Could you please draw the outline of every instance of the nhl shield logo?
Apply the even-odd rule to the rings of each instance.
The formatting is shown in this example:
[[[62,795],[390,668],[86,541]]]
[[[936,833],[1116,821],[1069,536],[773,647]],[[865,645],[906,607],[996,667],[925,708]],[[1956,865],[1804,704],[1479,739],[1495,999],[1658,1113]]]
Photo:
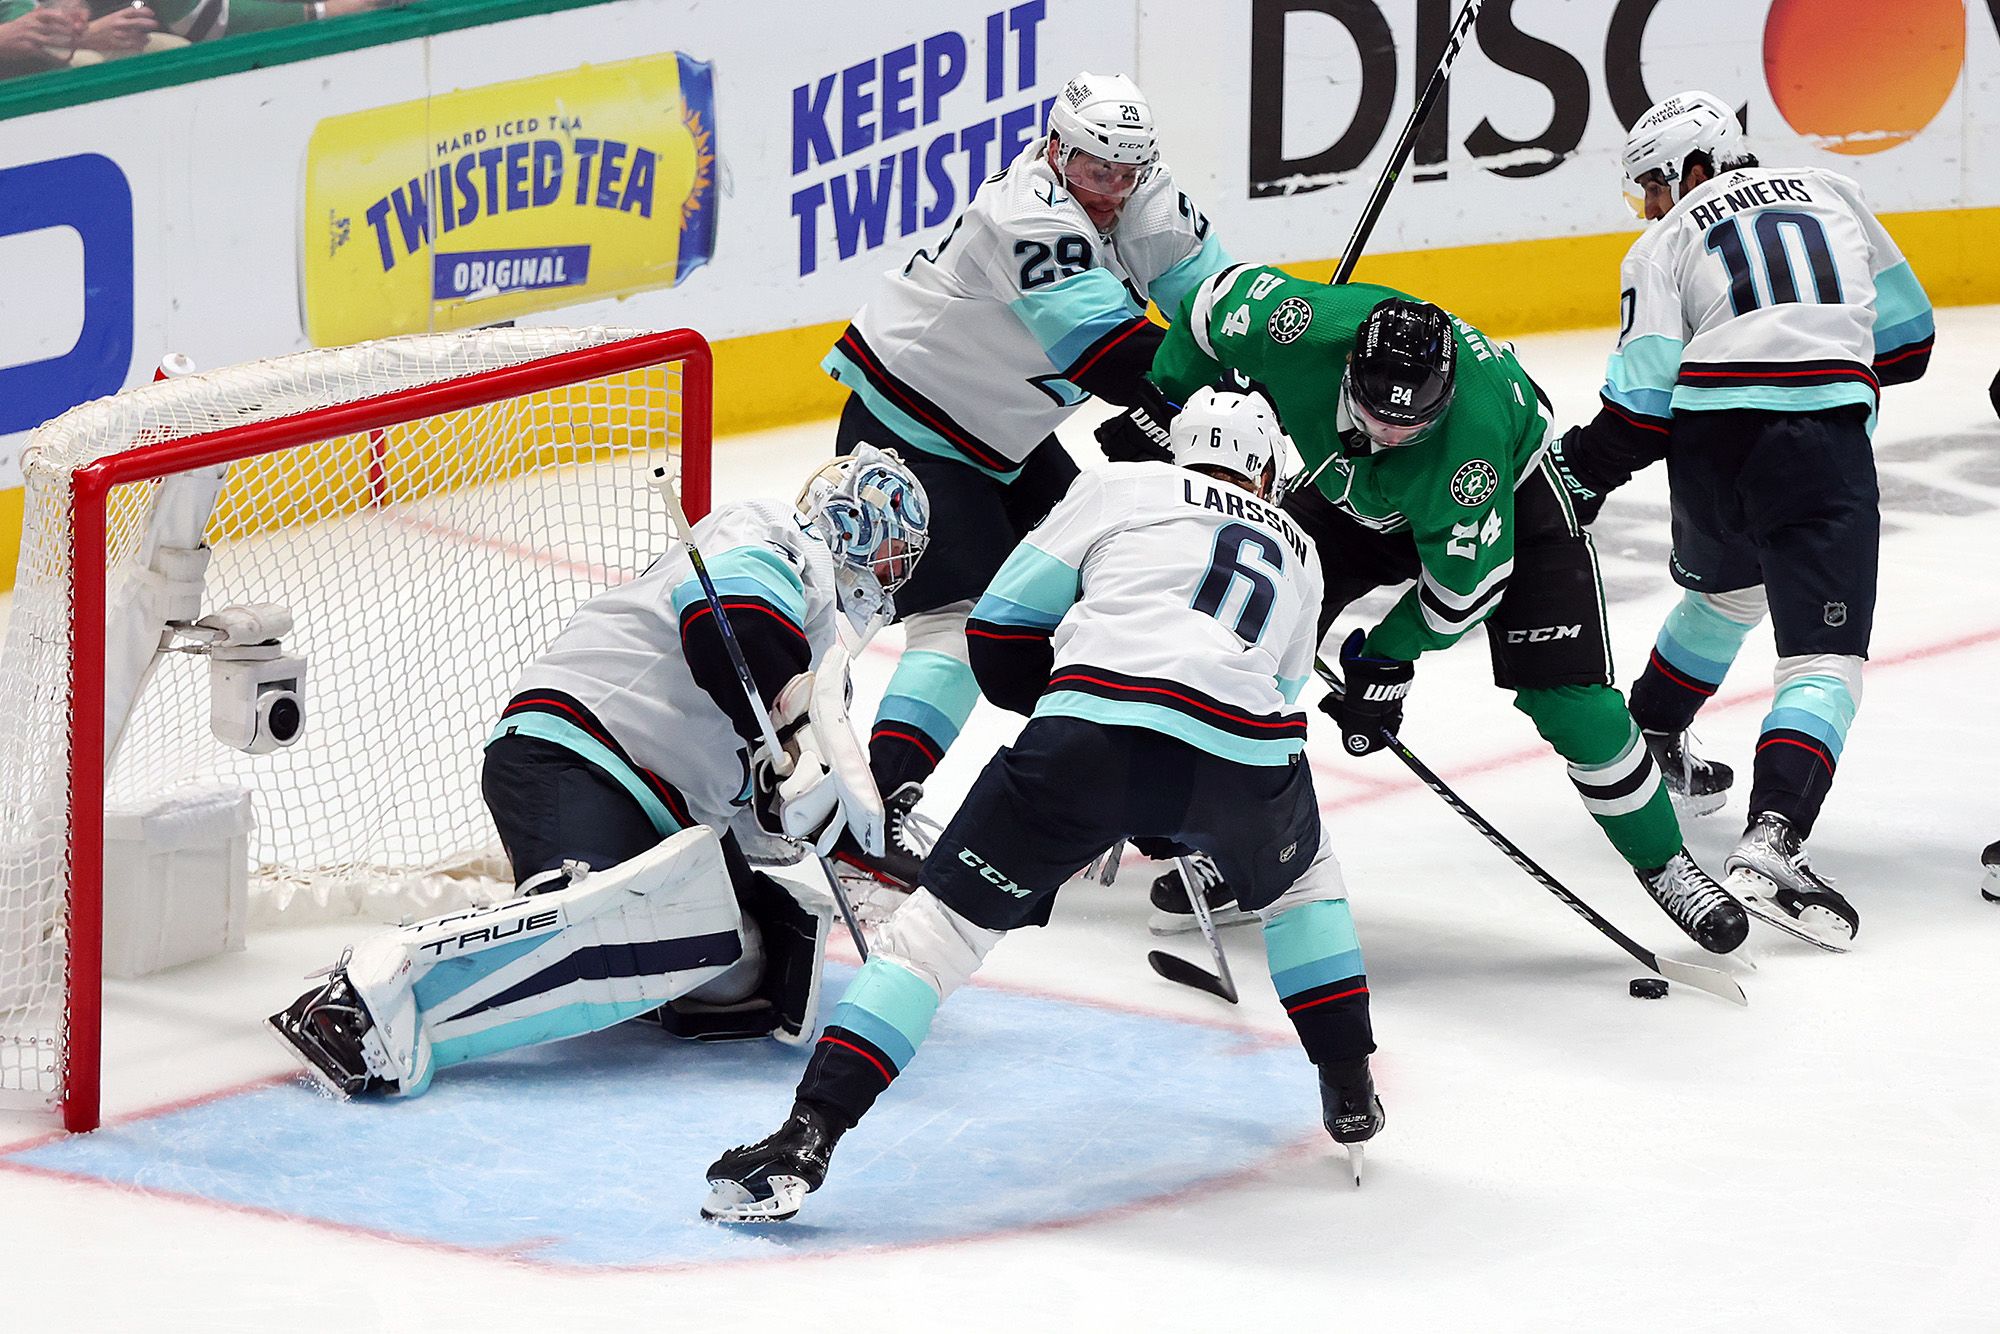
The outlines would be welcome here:
[[[1267,333],[1272,340],[1281,344],[1289,344],[1295,341],[1305,332],[1312,322],[1312,307],[1300,297],[1287,297],[1274,311],[1267,322]]]
[[[1491,497],[1499,482],[1497,471],[1492,464],[1482,459],[1468,461],[1459,469],[1450,483],[1450,491],[1454,500],[1462,506],[1475,508],[1485,504]]]
[[[1846,602],[1826,602],[1823,608],[1823,620],[1825,625],[1829,627],[1839,627],[1846,623],[1848,614]]]

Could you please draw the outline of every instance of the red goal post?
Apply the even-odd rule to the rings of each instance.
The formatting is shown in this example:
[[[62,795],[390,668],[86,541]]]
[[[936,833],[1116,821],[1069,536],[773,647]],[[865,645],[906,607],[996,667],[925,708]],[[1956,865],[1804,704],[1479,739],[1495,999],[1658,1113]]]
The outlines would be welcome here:
[[[94,1129],[100,1107],[106,792],[142,796],[180,782],[241,784],[256,805],[255,874],[281,887],[279,906],[338,896],[373,876],[423,886],[495,847],[476,789],[477,755],[514,675],[584,598],[635,575],[666,545],[668,529],[644,478],[676,453],[683,499],[694,518],[708,510],[713,389],[709,345],[692,331],[496,329],[322,349],[143,387],[73,410],[36,431],[23,460],[29,480],[20,577],[0,675],[0,707],[21,713],[0,729],[0,1092],[59,1103],[68,1130]],[[207,734],[206,695],[181,655],[157,652],[135,686],[121,685],[117,631],[145,552],[158,546],[166,481],[226,467],[200,526],[207,563],[199,611],[264,600],[289,606],[308,665],[306,737],[275,755],[238,755]],[[350,806],[355,846],[332,846]],[[118,698],[107,747],[107,676]]]

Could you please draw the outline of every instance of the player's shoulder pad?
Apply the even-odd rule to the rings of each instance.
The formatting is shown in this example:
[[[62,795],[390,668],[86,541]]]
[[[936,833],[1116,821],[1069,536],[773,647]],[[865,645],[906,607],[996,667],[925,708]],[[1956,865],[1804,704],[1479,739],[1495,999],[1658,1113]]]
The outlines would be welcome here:
[[[1189,332],[1204,354],[1213,359],[1218,359],[1210,337],[1210,326],[1217,305],[1227,299],[1235,289],[1237,282],[1247,274],[1263,270],[1263,266],[1233,264],[1204,279],[1196,288],[1189,299],[1187,322]]]
[[[1021,173],[1019,179],[1009,182],[1010,188],[1005,197],[1005,209],[995,216],[996,227],[1011,239],[1052,241],[1064,236],[1079,235],[1095,243],[1100,234],[1082,205],[1046,170],[1031,169]]]

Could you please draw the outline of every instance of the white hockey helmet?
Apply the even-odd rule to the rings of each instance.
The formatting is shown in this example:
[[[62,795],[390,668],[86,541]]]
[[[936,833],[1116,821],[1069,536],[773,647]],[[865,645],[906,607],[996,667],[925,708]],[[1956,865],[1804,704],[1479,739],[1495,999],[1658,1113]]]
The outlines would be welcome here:
[[[1055,168],[1068,182],[1071,156],[1079,152],[1128,170],[1121,174],[1130,180],[1126,194],[1143,182],[1159,158],[1156,130],[1149,103],[1134,81],[1124,74],[1099,74],[1083,71],[1074,76],[1054,99],[1048,118],[1048,132],[1055,144]],[[1088,179],[1081,183],[1101,194],[1115,193]]]
[[[1179,467],[1216,467],[1239,477],[1253,490],[1264,495],[1267,480],[1275,475],[1274,466],[1283,454],[1285,441],[1274,410],[1260,392],[1240,393],[1203,386],[1195,391],[1171,424],[1169,446],[1173,462]]]
[[[1708,157],[1713,172],[1720,173],[1751,158],[1734,111],[1712,94],[1700,91],[1687,91],[1668,97],[1647,110],[1631,128],[1622,155],[1626,193],[1643,200],[1644,188],[1638,181],[1649,172],[1658,171],[1669,187],[1678,187],[1688,156],[1700,152]],[[1677,198],[1683,191],[1675,188]]]
[[[907,580],[928,544],[928,503],[922,484],[894,452],[862,443],[850,454],[824,465],[808,479],[796,502],[798,521],[825,541],[836,563],[836,594],[840,610],[857,632],[866,635],[879,618],[883,623],[894,616],[892,594]]]

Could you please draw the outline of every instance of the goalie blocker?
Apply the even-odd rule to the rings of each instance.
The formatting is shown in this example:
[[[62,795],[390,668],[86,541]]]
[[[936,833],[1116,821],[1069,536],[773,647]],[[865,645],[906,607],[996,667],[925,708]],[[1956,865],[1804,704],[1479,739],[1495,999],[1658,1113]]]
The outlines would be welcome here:
[[[319,1084],[341,1098],[370,1091],[411,1097],[423,1091],[438,1070],[486,1055],[591,1032],[634,1018],[649,1017],[677,1036],[714,1040],[767,1036],[798,1045],[811,1035],[831,906],[822,891],[781,883],[724,854],[724,843],[706,826],[694,826],[602,871],[572,861],[544,881],[561,887],[398,929],[348,950],[317,987],[266,1021]]]

